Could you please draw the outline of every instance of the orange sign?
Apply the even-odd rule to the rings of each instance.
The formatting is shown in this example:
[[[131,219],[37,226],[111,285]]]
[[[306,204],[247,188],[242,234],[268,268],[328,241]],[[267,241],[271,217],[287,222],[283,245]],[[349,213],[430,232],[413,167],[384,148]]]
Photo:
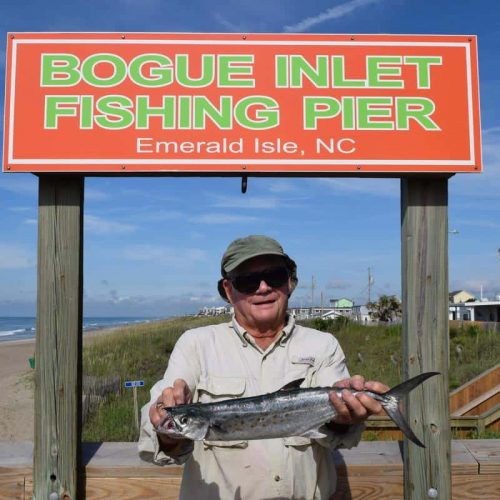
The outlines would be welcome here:
[[[476,37],[458,36],[326,35],[130,34],[75,33],[67,34],[10,34],[8,38],[3,171],[109,173],[126,172],[227,173],[330,173],[341,172],[398,174],[416,172],[481,172],[481,159]]]

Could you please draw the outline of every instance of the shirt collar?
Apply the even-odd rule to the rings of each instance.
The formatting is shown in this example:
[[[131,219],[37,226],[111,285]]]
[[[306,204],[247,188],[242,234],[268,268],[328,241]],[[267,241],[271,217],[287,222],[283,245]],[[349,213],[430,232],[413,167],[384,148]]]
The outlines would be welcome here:
[[[295,318],[291,315],[287,315],[286,323],[281,333],[277,338],[274,344],[279,343],[282,347],[286,343],[291,336],[293,332],[295,325]],[[230,325],[238,336],[241,341],[243,346],[246,347],[250,343],[255,344],[252,337],[237,321],[235,315],[233,315],[231,325]]]

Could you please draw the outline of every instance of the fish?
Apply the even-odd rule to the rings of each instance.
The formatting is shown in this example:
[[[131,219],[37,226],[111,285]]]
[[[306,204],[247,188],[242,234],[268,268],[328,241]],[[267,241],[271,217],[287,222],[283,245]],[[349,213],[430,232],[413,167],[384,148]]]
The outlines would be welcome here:
[[[336,416],[336,412],[329,398],[329,392],[334,391],[340,399],[345,388],[337,386],[301,388],[304,378],[293,381],[275,392],[257,396],[230,399],[216,402],[187,404],[162,408],[166,414],[155,428],[156,432],[177,439],[186,438],[194,441],[207,440],[222,441],[267,439],[300,436],[316,439],[326,437],[324,425]],[[402,398],[429,378],[441,374],[438,372],[425,372],[395,386],[385,393],[366,390],[358,391],[348,388],[354,395],[363,393],[380,402],[388,415],[408,439],[420,447],[425,447],[410,428],[399,408],[399,404]]]

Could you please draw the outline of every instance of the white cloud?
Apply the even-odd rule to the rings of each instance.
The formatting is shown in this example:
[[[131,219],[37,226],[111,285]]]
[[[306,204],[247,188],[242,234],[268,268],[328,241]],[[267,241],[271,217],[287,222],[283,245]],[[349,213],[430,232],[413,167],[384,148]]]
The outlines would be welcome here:
[[[38,185],[37,178],[30,174],[11,173],[9,174],[0,174],[0,191],[2,189],[15,194],[20,195],[36,196],[38,192]]]
[[[332,289],[345,290],[351,288],[352,284],[352,283],[339,279],[334,279],[330,281],[325,285],[326,290],[327,289]]]
[[[31,253],[26,249],[18,245],[12,244],[4,244],[0,243],[0,269],[24,269],[34,267],[35,263],[35,260]]]
[[[483,131],[482,154],[483,158],[483,173],[458,174],[450,180],[450,193],[453,200],[458,196],[463,197],[478,197],[481,201],[481,205],[489,198],[497,200],[500,187],[500,127],[492,127]]]
[[[152,261],[158,263],[170,263],[184,261],[205,261],[206,255],[203,250],[195,248],[181,249],[169,247],[146,244],[143,245],[133,245],[124,249],[123,253],[124,257],[130,260],[147,262]]]
[[[496,229],[500,228],[500,221],[496,220],[497,221],[489,220],[485,220],[483,214],[483,218],[469,219],[459,219],[458,222],[462,225],[466,225],[476,227],[481,227],[485,228]]]
[[[278,208],[280,201],[278,198],[272,197],[263,197],[247,195],[233,196],[218,195],[214,197],[215,199],[214,206],[220,208],[230,208],[259,209],[271,209]]]
[[[117,222],[116,221],[106,220],[100,217],[91,215],[85,215],[84,220],[85,230],[94,233],[98,234],[121,233],[129,233],[135,231],[136,226],[129,224]]]
[[[236,24],[229,21],[219,13],[216,13],[214,17],[217,22],[224,27],[226,31],[239,33],[243,31],[245,31],[242,25],[243,24]]]
[[[490,129],[486,129],[483,133],[483,153],[488,160],[498,162],[500,161],[500,127],[495,127]]]
[[[351,0],[339,5],[331,8],[315,16],[309,17],[302,20],[295,24],[283,27],[285,32],[303,32],[319,24],[329,20],[338,19],[350,14],[357,9],[373,3],[378,3],[382,0]]]
[[[488,279],[483,280],[477,279],[471,279],[467,280],[453,280],[458,286],[452,287],[455,289],[461,289],[466,290],[475,295],[479,298],[481,295],[481,289],[483,292],[483,297],[487,297],[492,300],[493,298],[494,291],[496,288],[496,284],[494,280]]]
[[[275,180],[277,181],[272,181],[268,183],[268,188],[270,192],[277,193],[289,193],[297,191],[297,187],[294,183],[284,180]]]
[[[500,133],[500,126],[495,126],[497,127],[493,127],[486,129],[485,128],[482,132],[483,137],[488,137],[492,135]]]
[[[108,193],[91,188],[85,188],[85,200],[88,201],[106,201],[110,198]]]
[[[191,222],[210,225],[215,224],[222,224],[245,223],[260,221],[260,217],[251,216],[235,215],[225,214],[209,213],[200,216],[191,218]]]
[[[16,213],[23,213],[32,211],[34,209],[31,207],[24,207],[18,206],[20,207],[8,207],[7,210]]]
[[[154,221],[158,222],[159,221],[165,221],[176,220],[185,218],[185,214],[179,211],[173,210],[159,210],[155,208],[150,208],[145,214],[141,216],[142,220]]]
[[[109,314],[133,316],[149,316],[166,317],[171,315],[175,315],[198,312],[204,306],[222,305],[223,301],[219,296],[213,293],[202,294],[193,292],[189,292],[167,296],[160,296],[122,295],[116,290],[103,296],[98,296],[86,297],[85,302],[85,309],[88,315],[96,315]],[[0,300],[0,307],[3,305]]]
[[[335,190],[345,192],[369,194],[375,196],[395,198],[400,196],[400,181],[397,179],[375,179],[369,178],[363,179],[349,178],[351,179],[330,178],[332,179],[322,179],[318,182],[329,186]]]

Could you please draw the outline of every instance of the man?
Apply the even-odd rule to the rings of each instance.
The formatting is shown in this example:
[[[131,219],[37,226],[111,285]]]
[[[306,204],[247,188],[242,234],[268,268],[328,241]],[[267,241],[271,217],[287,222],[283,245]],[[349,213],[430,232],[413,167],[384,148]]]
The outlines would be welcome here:
[[[330,392],[330,400],[338,415],[333,421],[326,424],[326,438],[316,439],[297,436],[280,439],[220,442],[207,440],[195,442],[185,439],[173,439],[152,430],[165,416],[161,407],[194,402],[205,403],[232,398],[253,396],[276,391],[291,381],[304,378],[303,387],[340,385],[358,390],[367,389],[384,392],[389,388],[379,382],[365,382],[362,376],[349,377],[343,353],[336,339],[330,334],[297,325],[287,313],[288,299],[298,282],[295,263],[284,251],[278,242],[265,236],[250,236],[233,241],[224,253],[221,264],[222,279],[218,283],[219,293],[234,307],[234,317],[230,323],[204,327],[185,332],[175,346],[163,379],[151,388],[151,402],[143,408],[139,449],[141,458],[160,464],[185,463],[181,492],[182,499],[327,499],[335,492],[336,480],[331,450],[341,447],[352,447],[358,443],[365,418],[381,410],[380,404],[366,395],[354,396],[346,390],[341,398]]]

